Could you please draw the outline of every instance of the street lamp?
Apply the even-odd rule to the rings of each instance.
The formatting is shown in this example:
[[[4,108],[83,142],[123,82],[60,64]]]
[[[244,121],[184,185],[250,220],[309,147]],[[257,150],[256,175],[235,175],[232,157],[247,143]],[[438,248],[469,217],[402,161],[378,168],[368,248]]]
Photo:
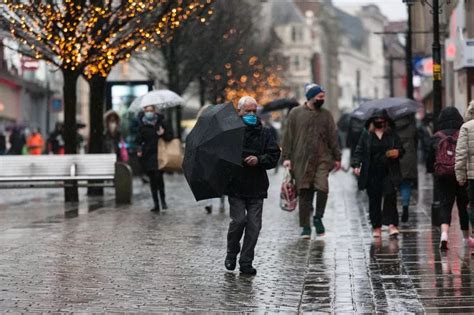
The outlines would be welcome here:
[[[441,55],[440,32],[440,28],[439,15],[442,11],[439,0],[431,0],[431,2],[427,0],[421,0],[422,5],[426,5],[431,8],[431,12],[433,16],[433,42],[432,46],[433,56],[433,110],[435,126],[437,125],[437,119],[441,111],[442,105],[442,74]],[[444,4],[450,4],[451,0],[446,0]]]
[[[412,54],[412,11],[411,7],[416,3],[416,0],[403,0],[403,2],[407,4],[408,20],[407,22],[408,24],[406,35],[406,43],[405,47],[406,61],[406,71],[407,81],[406,96],[410,99],[414,99],[413,92],[414,88],[413,87],[413,68],[412,59],[413,61]]]

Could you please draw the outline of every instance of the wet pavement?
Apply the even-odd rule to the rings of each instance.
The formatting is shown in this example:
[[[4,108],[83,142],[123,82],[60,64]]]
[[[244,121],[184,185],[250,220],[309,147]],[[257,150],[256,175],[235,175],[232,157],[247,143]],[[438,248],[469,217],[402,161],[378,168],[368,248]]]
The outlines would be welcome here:
[[[421,177],[418,204],[412,206],[410,222],[402,227],[399,240],[389,240],[385,230],[381,241],[373,241],[366,213],[367,201],[364,194],[356,192],[354,178],[350,174],[339,172],[331,177],[331,193],[325,220],[327,229],[326,236],[300,241],[297,213],[285,213],[278,208],[280,175],[271,175],[270,199],[265,204],[263,227],[254,262],[259,274],[254,277],[241,276],[236,272],[227,272],[223,266],[228,219],[227,211],[207,215],[202,207],[195,204],[182,176],[167,176],[167,182],[170,210],[159,214],[151,214],[147,188],[137,181],[133,206],[114,207],[112,191],[103,198],[86,198],[77,206],[63,206],[61,190],[0,190],[0,312],[210,312],[279,312],[286,313],[309,312],[346,313],[474,313],[473,266],[470,250],[463,247],[456,217],[450,236],[450,250],[445,255],[438,250],[439,231],[431,228],[430,207],[431,191],[429,178]]]

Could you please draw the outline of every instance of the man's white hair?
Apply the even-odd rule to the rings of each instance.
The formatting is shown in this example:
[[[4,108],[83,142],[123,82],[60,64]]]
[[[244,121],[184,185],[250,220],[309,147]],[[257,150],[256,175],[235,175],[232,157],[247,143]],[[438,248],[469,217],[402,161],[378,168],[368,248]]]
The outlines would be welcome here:
[[[243,97],[239,99],[238,104],[238,108],[239,110],[242,109],[243,106],[247,104],[254,104],[258,106],[258,104],[256,100],[253,97],[249,96],[243,96]]]

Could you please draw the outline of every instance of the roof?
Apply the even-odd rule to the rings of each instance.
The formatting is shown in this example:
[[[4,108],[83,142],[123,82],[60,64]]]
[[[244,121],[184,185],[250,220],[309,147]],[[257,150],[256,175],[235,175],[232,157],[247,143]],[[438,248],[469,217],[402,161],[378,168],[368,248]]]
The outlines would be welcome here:
[[[290,24],[295,23],[305,23],[305,18],[292,0],[271,0],[271,8],[272,24],[275,26]]]
[[[361,50],[366,41],[366,34],[367,32],[363,25],[362,21],[357,17],[349,14],[337,8],[336,9],[336,16],[339,22],[341,27],[341,31],[342,35],[348,37],[350,41],[352,47],[356,49]]]

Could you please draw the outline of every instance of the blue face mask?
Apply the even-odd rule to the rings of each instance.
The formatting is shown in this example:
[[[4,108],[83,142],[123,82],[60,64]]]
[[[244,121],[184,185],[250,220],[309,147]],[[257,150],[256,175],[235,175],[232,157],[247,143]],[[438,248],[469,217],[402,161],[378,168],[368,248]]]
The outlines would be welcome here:
[[[145,112],[145,118],[150,121],[154,120],[155,118],[155,113],[153,112]]]
[[[255,126],[257,123],[257,116],[254,114],[247,114],[242,116],[243,122],[247,125],[251,126]]]

